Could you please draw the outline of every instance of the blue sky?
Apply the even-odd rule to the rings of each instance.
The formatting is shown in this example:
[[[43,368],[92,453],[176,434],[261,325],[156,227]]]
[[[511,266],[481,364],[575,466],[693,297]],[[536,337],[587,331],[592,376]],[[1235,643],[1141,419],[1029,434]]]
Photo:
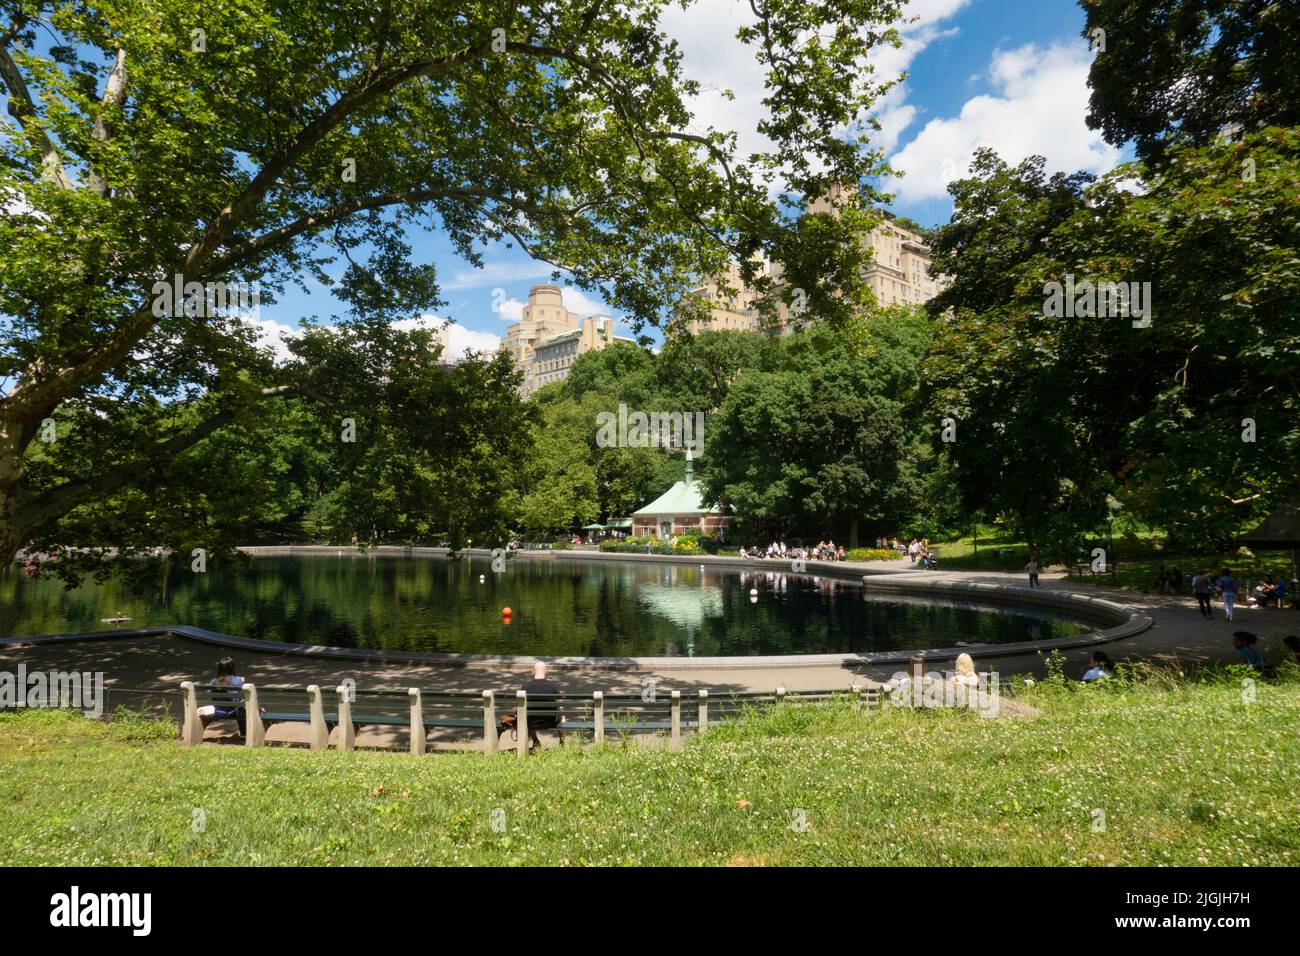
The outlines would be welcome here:
[[[952,209],[944,185],[962,174],[973,149],[988,145],[1013,162],[1035,153],[1046,155],[1050,168],[1104,172],[1129,156],[1104,144],[1084,123],[1089,46],[1083,36],[1084,14],[1073,0],[911,0],[908,10],[921,19],[904,30],[904,47],[872,57],[881,75],[907,70],[910,78],[880,103],[877,114],[884,126],[880,142],[903,177],[882,184],[897,196],[890,208],[930,226],[946,221]],[[764,145],[754,129],[761,115],[761,73],[747,48],[730,38],[749,13],[747,0],[702,0],[684,11],[668,10],[663,26],[684,45],[686,69],[709,89],[730,88],[737,96],[732,102],[707,91],[696,104],[697,125],[736,129],[742,153]],[[437,264],[448,305],[441,314],[457,321],[452,347],[490,348],[518,313],[532,284],[545,281],[550,269],[515,250],[491,249],[484,257],[486,268],[477,274],[437,236],[415,238],[417,254]],[[331,314],[333,297],[319,288],[310,296],[290,292],[282,302],[261,309],[269,328],[292,328],[301,314]],[[608,311],[599,299],[568,289],[569,308],[584,314]],[[502,289],[506,304],[499,312],[492,309],[494,291]]]
[[[874,51],[870,59],[880,77],[907,71],[908,79],[877,105],[876,115],[884,127],[874,140],[885,149],[892,166],[905,175],[881,183],[895,197],[889,208],[929,226],[944,222],[952,212],[945,184],[963,174],[971,154],[978,146],[990,146],[1011,163],[1033,154],[1045,155],[1050,169],[1105,172],[1131,155],[1108,146],[1084,122],[1087,98],[1086,75],[1091,55],[1082,32],[1085,16],[1074,0],[909,0],[906,13],[919,21],[903,26],[903,47]],[[735,30],[752,17],[747,0],[696,0],[687,10],[665,10],[663,28],[682,44],[686,73],[702,83],[703,92],[693,105],[698,133],[709,126],[736,131],[742,156],[767,145],[755,130],[760,119],[763,76],[749,49],[734,39]],[[417,260],[436,264],[447,305],[438,317],[454,319],[452,350],[494,348],[509,322],[516,320],[531,285],[548,280],[552,268],[503,245],[485,251],[483,270],[474,270],[437,234],[411,234]],[[278,303],[261,305],[260,319],[269,345],[295,330],[305,315],[328,319],[343,309],[326,288],[309,279],[306,292],[290,286]],[[568,307],[584,315],[609,312],[600,298],[567,289]],[[735,93],[735,100],[722,99],[718,91],[725,88]]]

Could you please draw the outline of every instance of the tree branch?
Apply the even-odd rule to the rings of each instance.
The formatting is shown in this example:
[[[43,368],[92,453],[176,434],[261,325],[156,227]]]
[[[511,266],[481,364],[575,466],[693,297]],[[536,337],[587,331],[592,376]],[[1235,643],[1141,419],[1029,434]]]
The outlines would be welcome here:
[[[41,156],[42,178],[53,181],[64,189],[74,189],[73,184],[64,170],[57,149],[47,133],[37,113],[27,85],[18,66],[4,46],[0,46],[0,78],[9,92],[7,110],[17,120],[31,144]]]
[[[110,71],[101,103],[101,112],[96,118],[92,134],[92,141],[103,144],[109,140],[109,133],[103,114],[104,110],[110,109],[120,104],[123,98],[127,78],[125,65],[126,55],[124,50],[118,48],[114,64]],[[92,169],[89,178],[89,188],[94,194],[102,197],[108,194],[107,180],[96,170]]]
[[[14,513],[13,524],[20,537],[26,529],[39,527],[65,515],[92,497],[101,498],[124,487],[132,480],[153,470],[216,432],[234,419],[236,410],[228,408],[214,414],[193,428],[157,443],[138,458],[101,469],[88,479],[69,481],[57,486],[35,500],[24,504]],[[287,385],[263,388],[259,398],[280,397],[294,392],[297,387]]]

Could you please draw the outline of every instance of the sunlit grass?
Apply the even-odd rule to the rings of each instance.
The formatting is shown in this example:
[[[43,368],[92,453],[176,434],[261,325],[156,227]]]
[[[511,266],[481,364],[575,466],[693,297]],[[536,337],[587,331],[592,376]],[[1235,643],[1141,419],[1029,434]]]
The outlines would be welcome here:
[[[1293,797],[1300,788],[1300,742],[1292,729],[1300,709],[1300,682],[1259,682],[1249,702],[1237,674],[1228,672],[1215,683],[1198,685],[1168,674],[1105,687],[1044,684],[1021,692],[1041,717],[985,719],[971,712],[854,709],[850,704],[794,707],[690,741],[683,752],[622,746],[552,748],[531,759],[473,753],[432,755],[179,746],[169,724],[161,731],[145,722],[99,723],[71,713],[34,711],[0,716],[0,864],[843,864],[1152,864],[1293,865],[1300,861],[1300,828]]]

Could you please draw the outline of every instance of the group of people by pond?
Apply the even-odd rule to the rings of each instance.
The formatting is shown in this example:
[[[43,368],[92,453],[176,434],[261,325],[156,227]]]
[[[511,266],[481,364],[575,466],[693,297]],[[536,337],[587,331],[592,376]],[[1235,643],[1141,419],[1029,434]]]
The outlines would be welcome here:
[[[904,549],[913,564],[918,564],[923,568],[929,570],[938,570],[938,555],[931,548],[928,538],[917,539],[913,538]]]
[[[777,540],[768,545],[765,549],[761,546],[755,546],[751,548],[741,547],[739,551],[739,558],[755,558],[832,561],[845,561],[846,553],[842,545],[837,547],[832,540],[823,540],[813,547],[805,546],[801,543],[797,543],[793,546],[787,546],[783,540]]]

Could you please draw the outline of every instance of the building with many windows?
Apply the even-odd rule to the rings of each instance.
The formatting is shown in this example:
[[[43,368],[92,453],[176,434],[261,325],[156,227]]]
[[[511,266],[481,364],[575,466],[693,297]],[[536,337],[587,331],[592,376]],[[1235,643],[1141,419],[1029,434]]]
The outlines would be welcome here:
[[[864,278],[880,305],[912,305],[924,303],[942,291],[946,284],[941,277],[932,274],[930,248],[919,233],[900,224],[892,214],[885,212],[883,221],[872,229],[864,241],[870,248],[873,260],[866,268]],[[760,322],[753,291],[746,288],[741,280],[739,268],[733,264],[722,279],[707,281],[692,291],[709,299],[712,304],[707,319],[684,322],[682,326],[693,334],[708,330],[759,330]],[[780,302],[778,309],[779,331],[784,335],[797,325],[786,302]],[[781,270],[777,264],[763,267],[774,281],[777,291],[781,288]],[[810,211],[832,211],[833,201],[821,200],[810,205]]]
[[[616,341],[632,343],[632,339],[614,335],[614,320],[607,315],[584,318],[564,307],[560,286],[545,284],[532,287],[520,321],[508,326],[500,347],[512,355],[516,365],[524,374],[520,392],[526,398],[544,385],[566,379],[575,357],[585,352],[603,347]]]

